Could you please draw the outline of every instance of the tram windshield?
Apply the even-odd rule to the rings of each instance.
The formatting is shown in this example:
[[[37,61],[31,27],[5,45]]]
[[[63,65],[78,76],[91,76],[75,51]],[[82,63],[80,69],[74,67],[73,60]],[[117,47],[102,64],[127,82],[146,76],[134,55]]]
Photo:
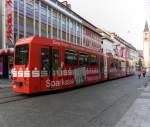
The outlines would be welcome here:
[[[29,45],[27,44],[22,45],[16,46],[15,53],[15,64],[18,65],[24,65],[28,64],[28,58],[29,54],[28,56],[29,52]]]

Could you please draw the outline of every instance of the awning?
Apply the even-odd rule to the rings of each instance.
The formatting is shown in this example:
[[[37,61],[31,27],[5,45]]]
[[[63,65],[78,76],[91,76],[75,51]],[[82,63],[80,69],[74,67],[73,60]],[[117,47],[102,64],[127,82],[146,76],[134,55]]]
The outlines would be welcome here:
[[[4,49],[0,49],[0,55],[9,55],[14,53],[14,48],[8,48]]]

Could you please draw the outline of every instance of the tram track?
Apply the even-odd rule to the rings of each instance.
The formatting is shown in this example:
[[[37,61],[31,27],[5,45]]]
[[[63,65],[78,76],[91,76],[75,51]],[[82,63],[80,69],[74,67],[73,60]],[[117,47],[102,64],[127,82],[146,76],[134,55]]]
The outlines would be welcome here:
[[[13,96],[8,96],[0,97],[0,104],[4,104],[13,102],[20,101],[26,99],[30,98],[29,97],[25,95],[11,95]]]
[[[1,88],[0,90],[0,94],[3,93],[5,93],[12,92],[12,88]]]

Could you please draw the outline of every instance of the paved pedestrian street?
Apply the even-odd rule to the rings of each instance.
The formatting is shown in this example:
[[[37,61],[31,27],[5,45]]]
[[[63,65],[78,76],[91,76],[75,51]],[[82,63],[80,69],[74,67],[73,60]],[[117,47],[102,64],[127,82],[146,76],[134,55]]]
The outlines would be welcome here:
[[[11,86],[11,84],[12,80],[6,79],[0,79],[0,88],[12,87]]]
[[[140,97],[137,99],[135,101],[128,111],[118,123],[116,126],[117,127],[150,127],[150,116],[149,118],[150,114],[150,84],[146,87],[141,88],[141,91],[143,88],[143,92],[142,92]]]
[[[143,81],[144,82],[143,78],[139,79],[135,76],[131,76],[129,77],[123,78],[116,80],[109,81],[95,85],[90,86],[71,90],[67,91],[55,92],[50,92],[45,94],[41,94],[29,96],[14,93],[10,87],[2,87],[0,90],[0,127],[46,127],[150,127],[150,85],[144,87]],[[0,81],[7,84],[5,85],[10,85],[9,82],[4,81]]]

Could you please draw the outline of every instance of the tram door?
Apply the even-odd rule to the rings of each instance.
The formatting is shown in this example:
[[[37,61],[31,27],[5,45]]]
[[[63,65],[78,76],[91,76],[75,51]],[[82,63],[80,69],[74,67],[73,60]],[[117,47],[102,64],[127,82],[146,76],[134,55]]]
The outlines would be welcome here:
[[[60,87],[61,86],[61,82],[60,82],[62,77],[61,74],[61,64],[60,60],[61,62],[60,57],[60,48],[56,47],[52,47],[51,50],[51,63],[50,68],[51,66],[50,72],[51,88],[55,88],[53,89],[57,88],[56,89]]]
[[[40,75],[40,79],[41,91],[45,91],[49,85],[51,76],[50,75],[51,65],[50,60],[51,62],[51,53],[52,55],[51,51],[53,49],[48,46],[41,46],[40,51],[40,57],[41,55],[40,60],[41,62],[40,63],[41,67],[40,65],[40,73],[41,71]]]
[[[44,46],[42,46],[41,49],[41,90],[45,91],[46,90],[48,89],[46,88],[54,88],[60,86],[61,71],[60,62],[60,49],[55,47],[49,46],[50,47]]]
[[[100,79],[102,80],[104,77],[104,56],[100,55],[100,62],[99,66],[100,74]]]

